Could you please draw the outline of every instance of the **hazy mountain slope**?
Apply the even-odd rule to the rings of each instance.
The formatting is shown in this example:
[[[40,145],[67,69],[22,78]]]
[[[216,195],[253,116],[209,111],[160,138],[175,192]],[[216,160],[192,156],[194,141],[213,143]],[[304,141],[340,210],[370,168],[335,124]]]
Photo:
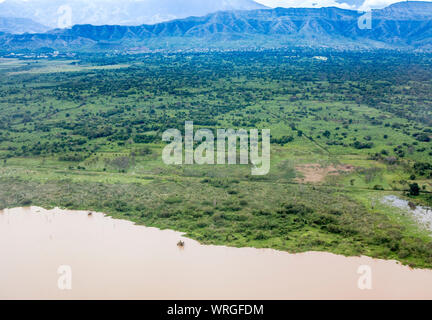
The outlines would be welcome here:
[[[0,17],[0,32],[10,33],[15,34],[20,34],[28,32],[31,33],[40,33],[48,31],[50,28],[42,25],[30,19],[22,18],[18,18]]]
[[[385,8],[374,12],[377,18],[393,20],[420,20],[431,19],[432,15],[432,6],[430,2],[414,1],[410,1],[408,2],[402,2],[396,3]]]
[[[432,41],[432,3],[428,2],[411,1],[397,3],[381,10],[377,10],[373,11],[373,29],[365,32],[367,37],[390,44],[404,44],[416,47],[428,47]]]
[[[71,24],[116,25],[140,25],[146,23],[148,24],[196,15],[201,16],[213,12],[224,10],[248,10],[264,8],[266,7],[251,0],[120,0],[33,0],[29,1],[19,0],[6,0],[0,4],[0,15],[5,16],[29,18],[33,20],[47,25],[53,28],[62,26],[65,21],[64,17],[70,13],[71,20]]]

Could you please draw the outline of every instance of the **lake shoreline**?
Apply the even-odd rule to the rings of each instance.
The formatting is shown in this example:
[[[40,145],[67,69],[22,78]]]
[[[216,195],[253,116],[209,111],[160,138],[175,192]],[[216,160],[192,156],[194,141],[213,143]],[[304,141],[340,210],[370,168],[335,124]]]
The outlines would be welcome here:
[[[295,252],[288,251],[267,247],[241,246],[231,246],[228,244],[211,244],[203,242],[188,236],[188,233],[167,228],[163,229],[153,226],[148,226],[144,224],[139,224],[132,220],[129,220],[125,218],[120,218],[108,213],[90,210],[72,209],[56,207],[48,208],[36,206],[30,206],[26,207],[17,207],[0,209],[0,216],[4,210],[31,210],[32,208],[36,210],[51,211],[59,210],[66,213],[78,214],[97,215],[102,215],[106,218],[131,224],[134,226],[149,229],[154,229],[160,231],[167,231],[176,233],[180,237],[178,238],[196,242],[200,245],[207,247],[221,247],[230,249],[246,249],[265,250],[292,255],[307,254],[322,254],[324,253],[346,258],[366,258],[380,261],[393,262],[404,267],[406,267],[412,270],[432,270],[432,268],[413,267],[398,260],[381,258],[365,255],[346,255],[342,253],[336,253],[329,251],[310,250]]]
[[[367,257],[347,257],[324,252],[289,253],[273,249],[239,248],[210,245],[202,245],[178,232],[137,225],[130,221],[111,218],[104,213],[55,209],[47,210],[37,207],[7,209],[0,211],[0,243],[14,243],[14,246],[0,246],[0,253],[9,262],[1,266],[0,287],[0,298],[7,299],[169,299],[259,299],[267,300],[300,299],[432,299],[432,270],[412,269],[395,261],[375,259]],[[58,279],[57,266],[69,264],[73,272],[73,286],[71,291],[59,290],[56,286]],[[365,266],[370,266],[372,274],[372,289],[359,289],[359,282]],[[185,241],[184,249],[177,246],[178,240]],[[32,260],[33,266],[27,265]]]

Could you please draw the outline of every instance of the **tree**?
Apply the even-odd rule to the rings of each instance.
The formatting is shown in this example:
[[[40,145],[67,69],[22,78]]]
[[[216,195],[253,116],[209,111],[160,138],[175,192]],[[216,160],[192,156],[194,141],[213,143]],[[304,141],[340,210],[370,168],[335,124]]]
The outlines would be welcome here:
[[[424,133],[419,133],[421,134],[416,134],[415,136],[418,141],[423,142],[429,142],[430,140],[430,138],[428,134]]]
[[[420,188],[418,184],[416,183],[412,183],[414,184],[410,184],[410,195],[413,196],[418,196],[420,193]]]

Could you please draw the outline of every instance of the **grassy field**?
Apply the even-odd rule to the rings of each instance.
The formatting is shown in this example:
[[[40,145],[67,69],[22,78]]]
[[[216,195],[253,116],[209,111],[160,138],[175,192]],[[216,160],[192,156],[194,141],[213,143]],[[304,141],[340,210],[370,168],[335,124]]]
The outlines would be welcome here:
[[[156,54],[112,57],[78,56],[71,60],[0,60],[0,208],[31,205],[100,211],[145,225],[182,231],[203,243],[278,249],[292,252],[325,251],[348,255],[365,255],[399,261],[417,267],[432,268],[432,240],[431,233],[408,216],[380,203],[382,197],[392,194],[428,205],[432,205],[432,149],[431,138],[432,68],[430,55],[406,56],[394,53],[379,57],[365,53],[360,61],[357,55],[344,53],[318,53],[328,57],[327,62],[314,59],[317,53],[302,52],[296,53],[270,51],[258,53]],[[250,165],[196,165],[166,166],[160,156],[165,145],[160,138],[165,129],[176,128],[184,131],[184,121],[194,121],[195,128],[245,128],[272,129],[271,172],[265,176],[251,176]]]

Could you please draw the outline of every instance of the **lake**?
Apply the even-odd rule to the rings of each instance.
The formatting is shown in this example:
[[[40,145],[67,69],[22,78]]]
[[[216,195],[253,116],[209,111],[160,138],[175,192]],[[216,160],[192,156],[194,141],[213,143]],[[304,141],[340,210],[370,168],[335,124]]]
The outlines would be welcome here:
[[[206,246],[186,238],[178,232],[138,226],[128,221],[112,219],[101,213],[93,213],[89,216],[89,211],[47,210],[37,207],[8,209],[0,212],[0,299],[432,299],[432,270],[413,270],[394,261],[386,261],[362,257],[346,257],[328,253],[314,252],[295,254],[268,249],[234,248],[219,246]],[[360,266],[370,266],[372,289],[359,290],[358,282],[361,275],[357,273]],[[71,284],[71,290],[60,290],[58,283],[66,274]],[[60,266],[70,267],[71,274],[58,273]],[[176,246],[180,240],[184,241],[184,247]]]

